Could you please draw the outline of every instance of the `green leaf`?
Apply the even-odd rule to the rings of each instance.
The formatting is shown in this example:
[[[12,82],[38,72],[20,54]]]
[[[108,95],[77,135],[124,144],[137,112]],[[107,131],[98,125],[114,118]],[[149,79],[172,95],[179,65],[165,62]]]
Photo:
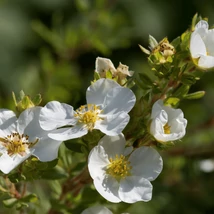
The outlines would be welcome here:
[[[82,146],[86,147],[85,146],[85,144],[79,139],[74,139],[64,142],[65,146],[70,150],[75,152],[82,153]]]
[[[181,80],[182,83],[186,85],[192,85],[196,83],[196,80],[194,76],[189,74],[183,74]]]
[[[174,46],[175,50],[180,44],[181,40],[180,36],[176,38],[170,43]]]
[[[54,167],[56,168],[48,169],[42,172],[41,177],[41,179],[52,180],[56,180],[66,178],[68,177],[67,171],[66,173],[65,171],[62,167],[58,166]]]
[[[7,199],[2,201],[5,207],[10,208],[11,208],[18,203],[18,199],[14,198],[9,198],[11,199]]]
[[[205,91],[200,91],[192,93],[191,93],[184,96],[185,99],[198,99],[202,98],[205,94]]]
[[[153,86],[153,81],[144,73],[138,73],[138,75],[140,79],[145,85],[149,86]]]
[[[188,85],[181,85],[173,94],[174,97],[179,97],[180,98],[186,95],[188,92],[190,88],[190,86]]]

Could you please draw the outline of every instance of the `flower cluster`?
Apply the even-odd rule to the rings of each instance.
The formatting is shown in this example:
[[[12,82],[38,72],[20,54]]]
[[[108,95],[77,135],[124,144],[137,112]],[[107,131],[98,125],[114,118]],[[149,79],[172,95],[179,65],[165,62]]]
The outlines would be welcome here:
[[[0,170],[6,175],[16,168],[21,169],[19,165],[32,156],[36,157],[40,162],[47,162],[58,158],[58,151],[62,142],[74,139],[84,140],[84,144],[87,148],[83,152],[87,157],[87,172],[93,182],[94,186],[101,196],[110,202],[117,203],[121,202],[132,203],[151,200],[153,187],[151,183],[158,177],[163,168],[163,160],[157,150],[184,137],[186,133],[187,122],[181,109],[174,108],[184,98],[188,99],[199,98],[199,93],[188,94],[192,78],[196,82],[197,76],[192,70],[187,69],[192,68],[193,62],[202,69],[214,67],[214,50],[212,45],[213,41],[213,30],[208,30],[208,25],[206,21],[200,21],[195,27],[194,31],[188,34],[188,53],[191,61],[184,65],[178,60],[176,48],[165,38],[159,43],[150,35],[151,52],[141,47],[144,52],[150,54],[149,59],[157,79],[152,80],[144,74],[138,73],[133,76],[133,72],[129,71],[129,67],[120,63],[116,69],[110,59],[98,57],[95,64],[95,78],[86,91],[86,103],[76,108],[68,104],[55,101],[50,101],[43,107],[36,105],[29,98],[18,105],[19,117],[12,111],[5,109],[0,109]],[[112,213],[105,207],[99,206],[86,209],[82,214],[91,213]],[[143,94],[138,100],[130,87],[136,84],[141,88]],[[92,142],[92,137],[95,132],[99,134],[96,143]],[[187,49],[182,50],[182,44],[180,44],[178,57],[182,55]],[[172,64],[174,58],[178,69]],[[149,87],[143,86],[146,81]],[[157,70],[161,67],[161,73]],[[127,81],[131,82],[130,86]]]

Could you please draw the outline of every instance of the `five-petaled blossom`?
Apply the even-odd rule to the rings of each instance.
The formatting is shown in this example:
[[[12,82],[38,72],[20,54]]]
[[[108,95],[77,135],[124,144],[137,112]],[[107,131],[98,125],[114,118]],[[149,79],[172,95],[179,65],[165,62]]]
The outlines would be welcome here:
[[[151,118],[150,133],[154,136],[157,141],[162,142],[174,141],[180,139],[185,135],[186,131],[187,121],[184,117],[184,115],[181,109],[175,109],[168,106],[164,106],[163,101],[164,100],[159,100],[154,103],[154,104],[152,108]]]
[[[16,167],[22,162],[32,155],[37,157],[39,160],[44,162],[53,160],[53,159],[57,158],[58,153],[58,149],[62,141],[57,141],[50,138],[47,135],[48,132],[42,129],[39,124],[39,114],[42,107],[35,107],[24,110],[20,115],[18,120],[14,112],[6,109],[0,109],[0,164],[0,169],[3,173],[7,174]]]
[[[48,136],[56,140],[66,140],[80,137],[86,134],[94,129],[97,129],[106,134],[112,136],[120,134],[127,124],[130,118],[128,113],[133,107],[135,103],[136,99],[135,95],[130,89],[122,87],[119,84],[112,80],[102,78],[97,81],[87,88],[86,95],[87,104],[81,107],[74,111],[72,106],[54,101],[49,102],[41,111],[40,118],[40,124],[43,129],[51,131]],[[68,127],[62,127],[64,126],[70,126]]]
[[[198,66],[202,68],[207,69],[214,67],[214,29],[208,29],[209,27],[208,23],[206,21],[202,20],[197,23],[197,24],[194,31],[191,35],[190,44],[190,49],[191,55],[194,61]]]
[[[128,203],[133,203],[139,201],[147,201],[151,200],[152,196],[152,184],[149,182],[152,181],[159,175],[162,170],[163,165],[161,156],[159,155],[157,151],[152,148],[148,147],[140,147],[133,151],[133,147],[125,147],[126,142],[123,134],[115,136],[104,136],[99,142],[97,146],[92,149],[89,155],[88,162],[88,166],[89,172],[93,180],[95,187],[100,194],[106,199],[111,202],[117,203],[122,201]]]

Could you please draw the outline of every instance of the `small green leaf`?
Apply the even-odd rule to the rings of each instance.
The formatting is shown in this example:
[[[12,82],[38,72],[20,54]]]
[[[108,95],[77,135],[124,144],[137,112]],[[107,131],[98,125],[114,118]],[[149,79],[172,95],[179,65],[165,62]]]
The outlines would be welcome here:
[[[41,179],[52,180],[54,180],[66,178],[68,177],[68,175],[62,167],[58,166],[55,167],[55,168],[44,170],[46,171],[42,172],[41,177]]]
[[[181,40],[180,36],[176,38],[170,43],[174,46],[175,50],[180,44]]]
[[[196,83],[196,80],[194,76],[189,74],[183,74],[181,80],[182,83],[186,85],[192,85]]]
[[[185,99],[198,99],[202,98],[205,94],[205,91],[200,91],[192,93],[191,93],[184,96]]]
[[[7,199],[2,201],[5,207],[10,208],[11,208],[18,203],[18,199],[14,198],[9,198],[11,199]]]
[[[173,94],[174,97],[179,97],[180,98],[186,95],[188,92],[190,88],[190,86],[188,85],[181,85]]]
[[[138,73],[138,75],[140,79],[145,85],[149,86],[153,86],[153,81],[144,73]]]

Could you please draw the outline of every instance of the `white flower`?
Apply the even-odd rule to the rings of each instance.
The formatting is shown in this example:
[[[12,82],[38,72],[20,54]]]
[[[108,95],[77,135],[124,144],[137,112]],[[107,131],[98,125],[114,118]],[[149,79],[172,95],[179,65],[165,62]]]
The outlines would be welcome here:
[[[108,135],[116,135],[122,132],[125,127],[129,121],[129,117],[128,113],[133,107],[135,103],[136,99],[135,95],[130,89],[122,87],[114,81],[109,79],[100,79],[87,88],[86,95],[87,104],[81,107],[74,111],[72,106],[62,103],[55,101],[50,102],[41,110],[40,119],[40,123],[42,128],[46,130],[53,131],[48,135],[53,139],[66,141],[65,140],[81,137],[94,129],[98,129],[104,133]],[[60,128],[60,127],[69,125],[73,127],[66,127]]]
[[[119,67],[118,65],[117,70],[110,59],[99,57],[96,58],[95,67],[95,72],[99,73],[99,74],[101,78],[105,78],[106,76],[106,72],[110,70],[113,76],[114,77],[118,76],[120,78],[126,78],[126,76],[131,76],[133,75],[133,71],[129,71],[129,67],[128,66],[121,63],[119,63]]]
[[[98,145],[92,149],[89,155],[88,162],[88,166],[89,172],[94,182],[94,185],[98,192],[106,199],[111,202],[117,203],[122,201],[128,203],[133,203],[139,201],[147,201],[151,200],[152,196],[152,186],[150,182],[154,180],[160,173],[162,169],[162,159],[158,152],[152,148],[148,147],[141,147],[133,151],[132,147],[125,148],[126,142],[124,136],[121,134],[117,136],[104,136],[100,141]]]
[[[150,133],[154,136],[157,141],[161,142],[174,141],[180,139],[184,136],[186,132],[185,130],[187,125],[187,121],[184,117],[183,112],[179,109],[174,109],[168,106],[164,106],[163,101],[159,100],[154,103],[152,110],[151,119],[152,119],[150,127]]]
[[[17,120],[16,116],[14,112],[6,109],[0,109],[0,154],[1,152],[0,161],[0,169],[3,173],[7,174],[16,167],[22,162],[32,155],[36,156],[41,162],[50,161],[57,158],[58,153],[58,149],[62,141],[58,141],[51,139],[47,136],[47,132],[42,129],[41,128],[38,120],[41,107],[34,107],[24,110],[20,115]]]
[[[208,23],[206,21],[202,20],[197,23],[197,24],[194,31],[191,35],[190,44],[190,49],[191,55],[193,59],[199,67],[206,69],[208,69],[214,67],[214,29],[208,29],[209,27]]]
[[[88,208],[84,210],[81,214],[113,214],[109,209],[103,206],[94,206],[89,208]]]

